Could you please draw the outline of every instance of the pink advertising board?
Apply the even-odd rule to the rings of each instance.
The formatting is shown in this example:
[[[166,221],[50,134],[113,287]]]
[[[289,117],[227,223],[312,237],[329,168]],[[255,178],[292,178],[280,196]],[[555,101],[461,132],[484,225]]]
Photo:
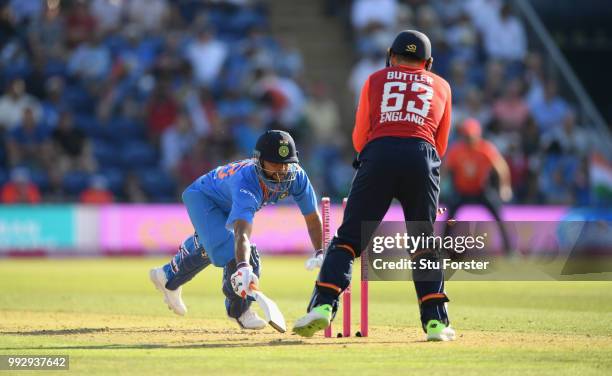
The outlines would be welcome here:
[[[180,205],[112,205],[101,208],[100,217],[100,243],[102,250],[107,253],[125,252],[140,253],[174,253],[182,241],[194,231],[184,207]],[[263,209],[258,213],[255,219],[252,241],[265,253],[282,253],[305,252],[312,249],[303,218],[296,206],[271,206]],[[340,207],[334,207],[332,213],[334,226],[338,226],[342,213]]]
[[[99,234],[101,250],[106,253],[174,253],[179,245],[193,230],[183,205],[111,205],[100,208]],[[256,215],[252,239],[263,253],[300,253],[313,251],[303,218],[296,206],[267,206]],[[509,206],[504,209],[505,220],[540,221],[550,221],[559,220],[568,209],[561,207]],[[456,219],[483,220],[492,219],[483,208],[467,206],[460,210]],[[333,205],[331,226],[334,232],[341,222],[342,210],[341,205]],[[392,206],[384,220],[404,220],[400,206]]]

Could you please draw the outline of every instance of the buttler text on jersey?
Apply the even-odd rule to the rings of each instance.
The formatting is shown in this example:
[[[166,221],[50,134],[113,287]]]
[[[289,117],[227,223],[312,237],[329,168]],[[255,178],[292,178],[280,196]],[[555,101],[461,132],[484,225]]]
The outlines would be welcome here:
[[[432,87],[433,83],[433,79],[428,75],[411,73],[398,71],[388,71],[386,78],[388,80],[384,85],[384,91],[381,104],[381,112],[380,123],[391,122],[408,122],[423,126],[426,117],[429,111],[434,92]],[[407,90],[409,98],[416,96],[415,100],[408,100],[404,107],[404,101]]]

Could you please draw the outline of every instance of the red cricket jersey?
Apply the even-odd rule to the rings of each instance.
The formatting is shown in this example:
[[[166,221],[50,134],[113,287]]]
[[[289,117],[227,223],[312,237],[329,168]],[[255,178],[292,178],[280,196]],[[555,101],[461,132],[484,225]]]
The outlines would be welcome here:
[[[452,174],[454,186],[457,192],[467,195],[477,195],[483,192],[490,174],[497,160],[503,158],[497,149],[492,143],[485,140],[481,140],[472,146],[462,141],[456,143],[452,145],[448,153],[445,163],[447,168]]]
[[[387,136],[407,138],[415,137],[423,139],[435,146],[440,158],[444,155],[447,147],[451,116],[451,90],[448,82],[439,76],[422,68],[416,68],[400,65],[380,70],[369,76],[362,89],[353,134],[353,143],[356,151],[360,152],[368,142],[374,139]]]

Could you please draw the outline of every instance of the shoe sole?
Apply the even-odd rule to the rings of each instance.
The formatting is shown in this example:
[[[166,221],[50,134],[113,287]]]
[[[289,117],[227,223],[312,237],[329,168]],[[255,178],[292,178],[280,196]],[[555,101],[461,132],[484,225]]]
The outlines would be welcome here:
[[[450,336],[448,335],[439,335],[435,334],[437,335],[427,335],[427,341],[432,342],[443,342],[452,341],[455,339],[455,335]]]
[[[303,337],[311,337],[318,331],[323,330],[329,326],[329,321],[324,318],[320,318],[312,321],[308,324],[304,326],[298,327],[293,327],[293,332]]]
[[[166,292],[165,286],[161,284],[159,280],[156,276],[156,269],[151,269],[149,272],[149,276],[152,283],[154,284],[155,288],[163,294],[163,299],[169,310],[171,310],[176,314],[180,316],[184,316],[184,313],[180,313],[178,312],[169,304]]]
[[[265,324],[259,327],[248,327],[242,326],[242,329],[247,330],[260,330],[264,329],[267,325]]]

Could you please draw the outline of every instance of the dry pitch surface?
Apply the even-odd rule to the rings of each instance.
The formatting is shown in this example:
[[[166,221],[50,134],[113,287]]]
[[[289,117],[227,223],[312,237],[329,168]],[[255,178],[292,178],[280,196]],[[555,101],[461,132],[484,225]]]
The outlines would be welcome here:
[[[370,338],[326,339],[321,335],[306,339],[268,329],[258,332],[240,330],[236,324],[225,318],[219,269],[208,268],[184,288],[184,298],[190,310],[186,317],[176,317],[163,305],[160,294],[153,289],[147,277],[149,267],[160,264],[162,259],[130,259],[50,260],[0,260],[0,354],[70,354],[70,374],[238,374],[263,374],[279,370],[286,374],[421,374],[443,374],[599,375],[612,373],[612,282],[451,282],[446,286],[451,298],[450,315],[459,337],[454,343],[426,343],[420,330],[413,287],[408,283],[370,283]],[[274,258],[266,257],[261,288],[283,308],[289,325],[303,313],[310,294],[315,274],[303,270],[303,258]],[[358,289],[353,290],[353,331],[358,329]],[[339,322],[335,326],[336,333],[341,327]]]

